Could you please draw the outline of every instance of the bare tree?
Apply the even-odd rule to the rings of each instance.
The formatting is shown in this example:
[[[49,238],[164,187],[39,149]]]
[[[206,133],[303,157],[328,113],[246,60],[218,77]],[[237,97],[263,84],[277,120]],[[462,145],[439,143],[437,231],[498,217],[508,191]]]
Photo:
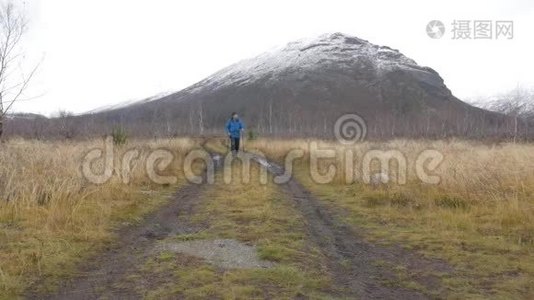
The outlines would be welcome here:
[[[526,88],[521,87],[517,87],[517,88],[499,97],[497,100],[490,103],[490,108],[503,113],[521,118],[532,118],[534,115],[534,90],[530,90]]]
[[[35,66],[27,75],[20,70],[15,69],[20,67],[20,63],[24,58],[21,52],[20,45],[27,28],[27,23],[24,12],[16,7],[11,1],[0,5],[0,137],[2,136],[4,123],[6,115],[10,110],[15,102],[20,99],[26,89],[38,66]]]
[[[269,134],[272,135],[273,133],[273,119],[272,121],[273,113],[272,105],[273,100],[271,99],[269,102],[269,121],[268,119],[269,125]]]
[[[65,139],[69,139],[74,137],[74,133],[73,118],[74,117],[73,113],[69,112],[65,110],[59,110],[57,113],[57,119],[59,123],[59,128],[61,136],[65,138]]]
[[[198,110],[199,130],[199,134],[202,135],[203,135],[204,131],[204,123],[203,118],[204,114],[203,111],[203,107],[202,102],[200,102]]]
[[[512,131],[514,142],[518,140],[521,122],[525,130],[525,136],[528,137],[529,122],[534,119],[534,89],[530,89],[518,86],[518,87],[506,93],[496,96],[494,100],[488,101],[484,103],[480,102],[474,105],[493,111],[499,112],[507,115],[513,118]]]

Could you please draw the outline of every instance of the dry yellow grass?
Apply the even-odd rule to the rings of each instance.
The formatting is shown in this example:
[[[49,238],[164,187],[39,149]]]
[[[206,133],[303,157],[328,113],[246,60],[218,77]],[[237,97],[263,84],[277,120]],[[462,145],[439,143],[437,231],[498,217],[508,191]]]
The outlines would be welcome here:
[[[146,193],[151,190],[162,191],[161,186],[156,187],[147,176],[144,162],[151,149],[168,149],[176,157],[172,164],[164,173],[172,174],[178,177],[178,184],[184,181],[180,166],[185,153],[196,145],[191,139],[172,139],[174,140],[134,141],[120,147],[114,146],[114,170],[112,178],[104,184],[97,185],[87,181],[82,175],[81,166],[84,155],[92,149],[105,147],[103,140],[94,140],[83,142],[53,142],[13,140],[0,144],[0,298],[11,298],[22,293],[27,286],[37,279],[44,280],[44,287],[50,286],[73,271],[73,265],[83,257],[98,249],[105,242],[111,240],[113,227],[123,222],[135,222],[143,214],[153,209],[164,201],[164,197],[159,193]],[[131,179],[128,185],[123,183],[121,162],[122,154],[131,149],[139,149],[139,158],[136,163],[132,163]],[[95,167],[96,171],[102,164],[96,163]]]
[[[363,143],[350,147],[326,142],[316,141],[320,149],[334,149],[339,153],[336,157],[343,158],[342,153],[348,149],[354,151],[355,161],[354,169],[356,181],[362,178],[361,169],[362,158],[369,150],[398,150],[405,156],[408,163],[408,175],[407,186],[412,189],[411,184],[423,185],[415,173],[414,164],[418,156],[423,150],[432,149],[439,151],[443,156],[443,160],[437,169],[429,172],[442,178],[440,183],[432,187],[460,197],[467,201],[480,202],[509,206],[505,210],[527,211],[531,209],[529,201],[534,191],[534,145],[526,144],[517,144],[485,145],[477,143],[462,141],[417,141],[395,140],[390,142],[380,143]],[[286,153],[293,149],[303,149],[305,153],[304,161],[309,162],[309,147],[310,141],[301,140],[297,141],[283,141],[261,140],[255,142],[251,145],[277,160],[283,159]],[[335,162],[338,171],[333,183],[344,183],[344,162],[338,158]],[[327,160],[322,163],[323,167],[331,163]],[[525,223],[532,223],[533,219],[525,219]],[[392,175],[392,182],[396,175]]]
[[[457,268],[458,272],[443,278],[453,297],[471,297],[523,298],[534,297],[534,262],[531,258],[534,251],[534,145],[524,144],[485,145],[480,143],[461,141],[417,141],[397,140],[381,143],[364,142],[348,148],[335,143],[316,141],[320,148],[334,149],[340,158],[348,149],[354,152],[355,183],[346,184],[343,160],[321,161],[320,166],[323,170],[333,161],[339,172],[330,184],[317,184],[309,176],[309,140],[259,140],[246,145],[248,150],[254,148],[277,160],[282,160],[287,152],[293,149],[303,149],[306,157],[295,162],[295,174],[304,185],[327,202],[348,212],[346,221],[368,230],[369,238],[382,242],[395,242],[428,254],[444,258]],[[179,184],[185,182],[181,167],[184,154],[198,145],[191,139],[133,141],[121,147],[115,147],[113,178],[101,185],[90,184],[81,174],[81,160],[89,150],[103,147],[103,140],[80,142],[52,142],[13,140],[0,144],[0,298],[11,298],[21,294],[35,280],[44,280],[44,287],[50,287],[73,272],[75,264],[111,240],[114,226],[132,222],[164,201],[162,193],[147,193],[142,191],[166,190],[148,179],[144,162],[152,149],[168,149],[174,156],[174,162],[163,173],[176,176]],[[371,149],[398,150],[405,155],[409,165],[406,184],[367,185],[361,182],[361,158]],[[413,163],[420,152],[427,149],[437,149],[443,154],[444,160],[432,174],[441,176],[440,184],[423,184],[416,175]],[[131,149],[138,149],[140,158],[132,166],[129,184],[123,184],[122,157]]]
[[[348,148],[355,153],[355,182],[349,184],[345,182],[343,159],[325,160],[318,164],[323,173],[329,164],[337,165],[338,172],[333,181],[327,184],[317,184],[310,176],[309,146],[311,141],[259,140],[248,145],[281,162],[287,152],[298,147],[306,152],[304,158],[295,162],[295,176],[313,192],[332,205],[342,208],[349,213],[347,221],[369,230],[369,238],[379,241],[400,243],[429,255],[444,258],[457,268],[458,273],[444,279],[455,297],[474,297],[521,298],[534,296],[534,262],[532,258],[534,251],[534,144],[511,144],[487,145],[480,143],[456,140],[446,141],[423,141],[395,140],[387,142],[365,142],[350,146],[342,146],[333,142],[317,142],[321,149],[336,149],[339,158]],[[398,150],[406,156],[408,164],[407,182],[402,185],[392,183],[376,186],[362,183],[361,162],[364,154],[373,149],[388,150]],[[430,173],[441,178],[440,184],[426,184],[420,181],[416,175],[414,163],[419,153],[427,149],[436,149],[445,156],[439,167]],[[378,171],[377,165],[373,163],[373,170]]]

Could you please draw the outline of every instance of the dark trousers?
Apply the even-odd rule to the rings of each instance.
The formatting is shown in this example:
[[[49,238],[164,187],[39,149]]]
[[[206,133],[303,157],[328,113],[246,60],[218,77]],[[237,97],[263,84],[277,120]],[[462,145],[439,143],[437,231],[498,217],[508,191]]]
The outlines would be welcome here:
[[[235,152],[239,151],[240,142],[240,138],[238,138],[230,137],[231,143],[231,151],[237,151]]]

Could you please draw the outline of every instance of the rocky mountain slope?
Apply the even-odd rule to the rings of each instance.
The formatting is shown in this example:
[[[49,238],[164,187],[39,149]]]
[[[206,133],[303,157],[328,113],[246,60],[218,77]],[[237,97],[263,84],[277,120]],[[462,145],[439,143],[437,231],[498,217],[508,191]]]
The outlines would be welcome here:
[[[430,68],[421,66],[398,51],[385,46],[379,46],[359,38],[338,33],[334,33],[290,43],[285,46],[236,63],[179,92],[165,96],[157,100],[143,101],[78,117],[78,131],[88,131],[109,132],[112,126],[124,126],[131,134],[150,136],[219,133],[232,110],[240,113],[250,129],[262,134],[331,136],[336,119],[346,113],[355,113],[366,119],[369,137],[412,136],[439,137],[455,135],[479,136],[500,133],[508,126],[507,119],[501,115],[473,107],[455,98],[437,72]]]

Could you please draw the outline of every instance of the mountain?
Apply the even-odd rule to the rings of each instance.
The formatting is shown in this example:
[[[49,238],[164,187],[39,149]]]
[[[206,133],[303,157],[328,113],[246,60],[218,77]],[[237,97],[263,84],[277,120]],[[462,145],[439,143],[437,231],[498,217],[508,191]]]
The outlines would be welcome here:
[[[8,120],[14,120],[18,119],[23,120],[45,119],[47,119],[47,117],[43,115],[32,113],[9,113],[5,115]]]
[[[150,101],[157,100],[166,96],[175,93],[173,92],[162,92],[164,93],[159,93],[150,97],[145,98],[141,100],[136,99],[132,100],[129,100],[114,104],[108,105],[107,105],[93,109],[85,113],[86,114],[94,114],[98,113],[103,112],[120,109],[121,108],[127,107],[134,104],[139,105],[137,104],[152,102]]]
[[[429,67],[421,66],[395,49],[374,44],[359,38],[338,33],[333,33],[289,43],[285,46],[236,63],[181,91],[154,100],[138,102],[77,117],[77,131],[83,134],[109,132],[112,126],[124,126],[131,135],[158,136],[193,134],[222,133],[222,127],[232,111],[239,112],[248,127],[261,135],[296,136],[331,136],[336,119],[346,113],[355,113],[366,119],[369,137],[413,136],[417,137],[474,136],[501,134],[509,127],[508,120],[502,115],[476,108],[457,99],[447,87],[438,73]]]

